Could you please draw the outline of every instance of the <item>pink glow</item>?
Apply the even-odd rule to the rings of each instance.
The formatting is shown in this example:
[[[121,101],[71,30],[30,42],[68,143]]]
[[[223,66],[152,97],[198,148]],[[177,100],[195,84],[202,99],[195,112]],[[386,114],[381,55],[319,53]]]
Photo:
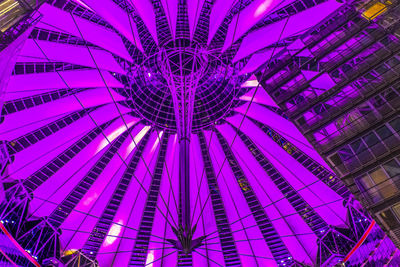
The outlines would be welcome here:
[[[249,80],[245,82],[240,86],[243,87],[255,87],[260,83],[256,80]]]
[[[90,205],[94,200],[98,198],[99,194],[96,192],[94,192],[93,195],[89,196],[84,200],[83,205],[88,206],[86,205]]]
[[[91,8],[82,1],[80,0],[75,0],[76,2],[82,5],[88,9],[94,12]]]
[[[154,257],[154,250],[150,250],[148,253],[146,261],[146,266],[153,267]]]
[[[110,229],[104,243],[104,246],[108,246],[114,243],[121,232],[122,228],[123,220],[119,220],[117,223],[113,223],[113,224]]]
[[[264,13],[272,3],[274,1],[272,0],[266,0],[260,4],[254,13],[254,17],[257,18],[261,15],[265,14]]]
[[[104,138],[99,145],[96,152],[97,153],[112,142],[129,128],[137,122],[138,121],[132,121],[128,123],[127,124],[128,128],[124,125],[122,125],[118,128],[109,134],[108,133],[107,138]]]
[[[127,148],[125,156],[128,156],[133,150],[140,141],[145,135],[151,127],[152,126],[145,126],[134,138],[134,139]]]
[[[158,133],[158,137],[155,141],[151,149],[151,153],[153,153],[157,147],[160,141],[163,134],[163,131],[161,131]]]

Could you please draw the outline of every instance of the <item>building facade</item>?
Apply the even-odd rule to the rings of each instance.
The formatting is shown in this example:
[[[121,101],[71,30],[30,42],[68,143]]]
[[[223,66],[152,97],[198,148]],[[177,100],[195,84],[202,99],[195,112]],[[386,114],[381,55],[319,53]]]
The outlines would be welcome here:
[[[347,4],[310,30],[290,46],[280,51],[274,58],[265,72],[259,73],[258,77],[264,87],[290,120],[294,123],[368,211],[376,221],[389,235],[398,247],[400,243],[400,117],[399,111],[400,103],[400,8],[397,1],[390,2],[368,1],[363,2]]]

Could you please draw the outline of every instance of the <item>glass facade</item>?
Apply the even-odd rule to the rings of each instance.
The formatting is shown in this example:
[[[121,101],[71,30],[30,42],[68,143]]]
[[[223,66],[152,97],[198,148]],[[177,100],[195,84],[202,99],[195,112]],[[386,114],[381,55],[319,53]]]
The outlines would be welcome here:
[[[332,15],[335,19],[327,19],[314,29],[305,34],[300,49],[307,57],[297,55],[286,49],[276,60],[278,68],[272,68],[266,76],[259,75],[263,84],[272,97],[295,124],[357,198],[387,232],[396,244],[399,244],[397,216],[386,208],[393,207],[400,200],[399,181],[400,172],[398,159],[400,142],[399,129],[400,119],[398,115],[400,100],[400,59],[399,55],[400,45],[398,26],[400,22],[398,2],[386,2],[366,1],[343,9]]]

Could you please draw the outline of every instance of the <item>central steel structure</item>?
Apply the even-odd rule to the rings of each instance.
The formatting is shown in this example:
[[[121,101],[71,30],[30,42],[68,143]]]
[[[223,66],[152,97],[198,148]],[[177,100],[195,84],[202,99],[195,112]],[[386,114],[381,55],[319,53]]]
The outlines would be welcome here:
[[[175,47],[170,49],[163,49],[159,55],[159,62],[161,62],[162,74],[167,83],[171,93],[175,115],[176,129],[179,141],[179,188],[180,214],[179,219],[180,229],[178,230],[186,242],[181,241],[184,252],[189,253],[191,249],[191,238],[188,238],[192,233],[190,203],[190,143],[196,91],[200,84],[200,80],[207,68],[207,55],[203,52],[202,48],[197,46],[191,47],[182,47],[178,39]]]

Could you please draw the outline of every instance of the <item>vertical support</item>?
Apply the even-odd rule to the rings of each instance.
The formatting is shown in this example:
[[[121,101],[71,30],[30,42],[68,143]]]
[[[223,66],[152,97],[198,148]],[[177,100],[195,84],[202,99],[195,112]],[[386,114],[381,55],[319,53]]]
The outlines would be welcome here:
[[[179,143],[180,147],[179,166],[179,173],[180,191],[181,213],[182,215],[180,219],[182,225],[184,229],[190,229],[191,222],[190,205],[190,174],[189,167],[190,153],[189,155],[190,140],[187,138],[181,138]]]
[[[182,41],[174,42],[174,48],[161,51],[161,58],[164,77],[171,92],[174,109],[177,134],[179,139],[179,199],[180,203],[179,218],[179,225],[178,229],[172,229],[177,236],[177,240],[169,240],[176,248],[185,254],[190,257],[192,250],[200,245],[202,241],[205,237],[201,237],[195,240],[192,239],[197,226],[192,227],[191,223],[190,200],[190,140],[192,129],[192,125],[195,95],[197,89],[199,85],[200,78],[205,70],[204,65],[204,61],[197,47],[195,49],[184,46],[188,44]]]
[[[190,173],[189,169],[190,159],[190,139],[192,128],[193,113],[195,96],[196,91],[199,84],[199,78],[204,70],[201,54],[197,47],[193,49],[185,47],[179,47],[185,44],[177,41],[174,48],[162,51],[161,55],[164,77],[170,89],[173,102],[175,116],[176,128],[179,140],[180,151],[179,158],[179,171],[180,211],[179,222],[186,235],[189,235],[191,228],[190,200]]]

